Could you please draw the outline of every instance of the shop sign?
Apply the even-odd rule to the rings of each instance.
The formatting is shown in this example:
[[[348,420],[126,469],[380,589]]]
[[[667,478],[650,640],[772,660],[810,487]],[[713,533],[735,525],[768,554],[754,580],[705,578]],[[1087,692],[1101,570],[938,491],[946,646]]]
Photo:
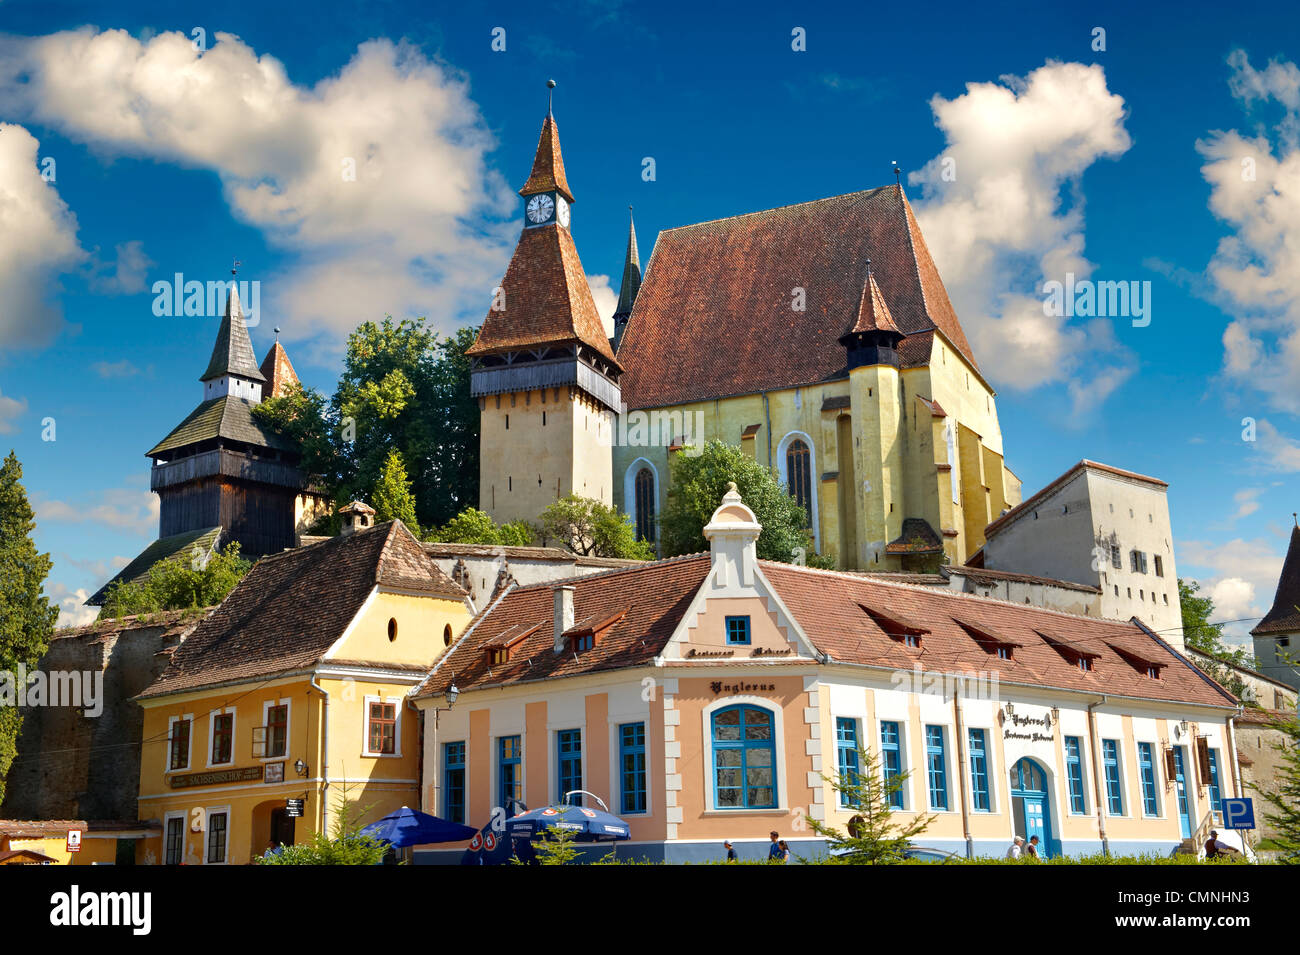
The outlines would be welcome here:
[[[1034,718],[1018,714],[1005,716],[1006,722],[1012,724],[1004,728],[1004,739],[1015,739],[1036,742],[1051,742],[1054,738],[1051,732],[1051,714],[1045,713],[1041,718]]]
[[[709,685],[715,695],[725,693],[768,692],[776,691],[775,685],[768,683],[724,683],[720,681],[714,681]]]
[[[215,785],[221,785],[259,780],[263,778],[263,767],[255,766],[232,769],[174,775],[169,777],[169,784],[173,789],[177,789]]]
[[[290,818],[299,818],[303,816],[305,805],[305,800],[301,798],[288,798],[286,801],[286,816]]]

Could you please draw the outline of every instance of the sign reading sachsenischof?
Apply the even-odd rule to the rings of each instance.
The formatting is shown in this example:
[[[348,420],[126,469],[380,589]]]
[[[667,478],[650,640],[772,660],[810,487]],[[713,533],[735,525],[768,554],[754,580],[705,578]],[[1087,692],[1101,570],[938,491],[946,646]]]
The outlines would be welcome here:
[[[219,785],[258,780],[263,780],[263,766],[256,766],[233,769],[175,775],[168,777],[171,788],[176,789],[213,785]]]

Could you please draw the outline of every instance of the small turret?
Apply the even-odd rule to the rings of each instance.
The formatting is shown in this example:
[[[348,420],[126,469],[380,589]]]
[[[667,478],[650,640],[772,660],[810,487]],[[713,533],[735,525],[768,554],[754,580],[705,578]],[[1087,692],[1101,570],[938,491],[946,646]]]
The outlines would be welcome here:
[[[885,364],[897,367],[899,363],[897,346],[905,336],[893,320],[879,287],[871,273],[871,266],[869,258],[866,263],[866,275],[858,311],[851,326],[838,340],[847,350],[847,367],[851,369],[864,366]]]

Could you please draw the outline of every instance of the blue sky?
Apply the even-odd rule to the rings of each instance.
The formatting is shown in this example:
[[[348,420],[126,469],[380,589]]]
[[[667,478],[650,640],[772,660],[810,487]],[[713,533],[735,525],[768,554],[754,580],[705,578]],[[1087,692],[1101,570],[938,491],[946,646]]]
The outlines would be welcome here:
[[[617,291],[629,204],[633,203],[644,261],[659,229],[890,183],[896,160],[978,359],[997,390],[1008,461],[1031,492],[1084,456],[1169,480],[1178,572],[1213,590],[1225,620],[1266,612],[1297,503],[1291,491],[1300,463],[1300,70],[1300,19],[1274,6],[1196,4],[1140,13],[1123,3],[1057,11],[1041,4],[907,6],[617,4],[231,4],[182,10],[165,3],[118,3],[111,14],[87,5],[0,0],[0,209],[0,447],[17,449],[39,514],[38,543],[56,557],[50,590],[74,621],[78,592],[91,592],[157,534],[145,452],[195,405],[218,317],[156,317],[150,287],[161,278],[222,279],[234,257],[263,290],[254,346],[263,355],[277,325],[303,380],[329,391],[347,330],[384,314],[428,314],[445,328],[481,320],[517,234],[518,198],[545,110],[545,79],[557,79],[555,110],[576,202],[572,229],[599,302],[608,310]],[[1043,317],[1041,286],[1070,270],[1082,277],[1151,283],[1151,323]],[[337,174],[345,159],[358,161],[357,183]],[[791,49],[796,27],[806,31],[806,50]],[[1245,417],[1255,420],[1255,441],[1242,440]],[[505,51],[493,50],[494,29],[505,29]],[[642,179],[644,158],[654,158],[655,180]]]

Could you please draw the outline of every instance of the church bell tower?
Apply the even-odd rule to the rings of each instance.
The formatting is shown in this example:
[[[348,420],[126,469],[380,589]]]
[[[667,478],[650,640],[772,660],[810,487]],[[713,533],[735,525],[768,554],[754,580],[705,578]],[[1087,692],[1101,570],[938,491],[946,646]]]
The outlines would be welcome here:
[[[612,447],[621,371],[598,313],[569,228],[573,196],[566,177],[555,118],[548,107],[530,175],[521,189],[523,228],[510,263],[474,344],[466,351],[471,360],[471,392],[480,406],[480,508],[501,523],[518,520],[534,522],[549,503],[571,493],[613,504]]]

